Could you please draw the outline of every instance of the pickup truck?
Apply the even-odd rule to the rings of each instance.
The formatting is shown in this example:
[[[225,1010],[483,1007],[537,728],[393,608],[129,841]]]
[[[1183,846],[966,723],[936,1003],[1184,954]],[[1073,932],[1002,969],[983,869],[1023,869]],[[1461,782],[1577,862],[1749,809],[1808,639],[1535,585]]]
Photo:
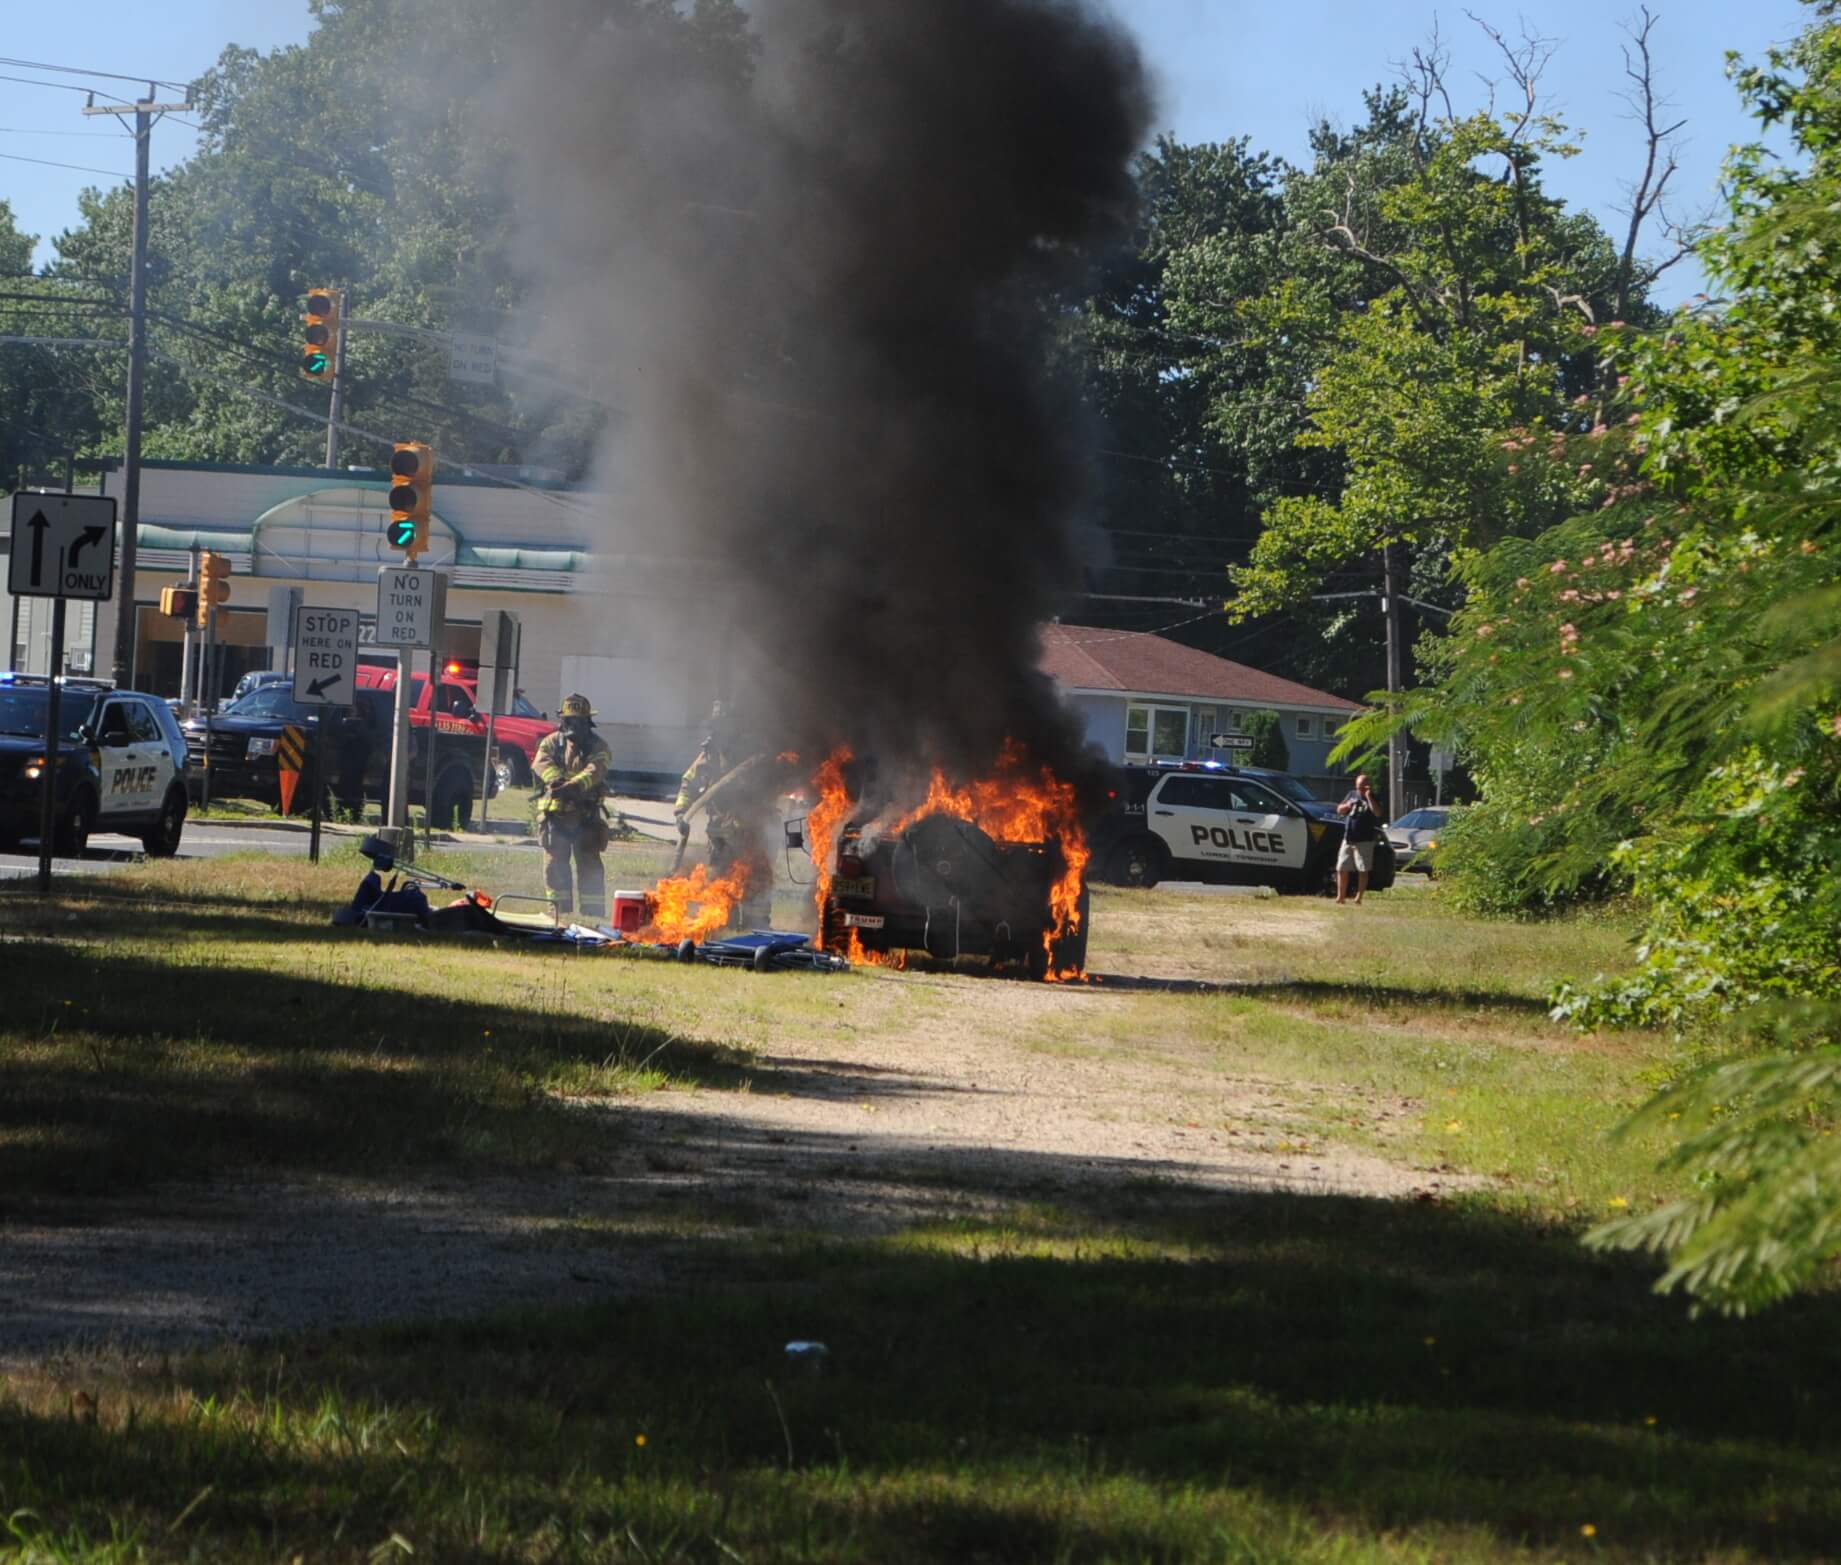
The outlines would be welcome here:
[[[183,726],[188,754],[188,785],[194,803],[201,796],[208,757],[212,797],[244,796],[280,804],[277,749],[287,727],[300,729],[307,754],[303,782],[293,797],[296,814],[309,811],[314,746],[326,743],[325,782],[332,799],[352,814],[366,801],[382,803],[388,790],[394,692],[368,687],[361,676],[353,708],[318,708],[295,704],[289,683],[261,684],[208,720],[195,716]],[[432,823],[439,828],[470,825],[484,757],[484,737],[464,721],[438,716]],[[411,726],[410,805],[423,808],[429,801],[425,788],[428,722]]]
[[[520,694],[514,696],[512,713],[500,715],[493,720],[494,765],[498,792],[530,784],[537,746],[558,726]],[[441,731],[458,731],[461,726],[483,738],[487,729],[485,714],[478,707],[478,666],[453,662],[447,664],[439,683],[437,697]],[[358,688],[386,691],[393,699],[399,671],[393,658],[387,662],[361,661],[357,673]],[[412,673],[411,726],[426,726],[429,720],[430,692],[426,673]]]

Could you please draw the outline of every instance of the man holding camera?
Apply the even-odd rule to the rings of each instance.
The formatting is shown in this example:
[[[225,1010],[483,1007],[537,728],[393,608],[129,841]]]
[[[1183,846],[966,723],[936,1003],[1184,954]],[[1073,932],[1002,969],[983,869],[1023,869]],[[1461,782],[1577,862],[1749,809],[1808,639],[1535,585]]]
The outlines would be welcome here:
[[[1344,818],[1345,833],[1336,864],[1337,889],[1335,902],[1340,906],[1347,901],[1349,888],[1354,883],[1354,904],[1360,906],[1372,871],[1376,840],[1380,833],[1380,819],[1372,797],[1370,779],[1365,773],[1356,777],[1353,791],[1337,807],[1337,813]]]

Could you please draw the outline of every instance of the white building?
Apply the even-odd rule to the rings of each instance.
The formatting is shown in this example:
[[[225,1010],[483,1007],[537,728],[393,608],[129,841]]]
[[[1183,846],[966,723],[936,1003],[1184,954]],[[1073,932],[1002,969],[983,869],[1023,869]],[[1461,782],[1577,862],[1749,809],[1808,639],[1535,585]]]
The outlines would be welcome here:
[[[689,759],[718,683],[720,652],[686,658],[684,648],[706,638],[682,636],[679,610],[696,589],[709,590],[708,572],[697,561],[643,558],[622,551],[607,501],[579,490],[540,484],[516,486],[438,473],[429,552],[417,563],[450,573],[445,656],[465,662],[478,659],[481,618],[490,609],[517,612],[523,631],[518,683],[533,704],[553,713],[566,688],[583,688],[608,715],[602,726],[620,768],[676,776]],[[282,666],[291,604],[358,609],[365,637],[374,626],[378,571],[402,560],[386,540],[388,478],[382,471],[236,467],[152,461],[142,464],[133,685],[157,694],[179,696],[186,626],[158,612],[161,588],[188,580],[193,549],[212,550],[232,561],[231,600],[219,613],[209,686],[221,697],[249,670]],[[69,671],[107,673],[114,660],[115,605],[72,604],[66,626],[66,664]],[[12,627],[8,665],[41,673],[49,667],[50,602],[0,597],[0,623]],[[101,492],[119,492],[120,473],[107,473]]]

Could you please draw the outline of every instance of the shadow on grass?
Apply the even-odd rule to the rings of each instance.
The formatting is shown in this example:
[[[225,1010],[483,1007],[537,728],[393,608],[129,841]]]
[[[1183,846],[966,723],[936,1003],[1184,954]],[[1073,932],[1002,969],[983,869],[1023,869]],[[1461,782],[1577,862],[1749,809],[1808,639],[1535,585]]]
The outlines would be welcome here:
[[[601,1167],[619,1139],[613,1127],[558,1106],[542,1087],[581,1079],[604,1093],[635,1085],[645,1072],[709,1085],[738,1086],[750,1075],[747,1056],[640,1022],[586,1016],[569,1006],[451,999],[238,966],[187,966],[39,940],[9,945],[5,1030],[15,1042],[0,1057],[0,1207],[39,1197],[138,1190],[149,1180],[244,1169],[342,1174],[427,1165],[491,1168]],[[233,923],[245,938],[250,918]]]
[[[1832,1474],[1841,1446],[1827,1391],[1841,1371],[1841,1314],[1832,1300],[1804,1301],[1759,1322],[1698,1321],[1647,1292],[1648,1268],[1585,1254],[1569,1235],[1472,1208],[1274,1194],[1128,1200],[1111,1184],[1016,1221],[964,1221],[855,1245],[713,1242],[690,1248],[696,1283],[665,1298],[457,1325],[335,1334],[182,1365],[175,1383],[223,1408],[253,1397],[249,1419],[89,1427],[0,1405],[0,1472],[31,1471],[43,1492],[7,1495],[98,1533],[140,1503],[150,1515],[213,1483],[193,1537],[223,1544],[257,1524],[273,1557],[326,1530],[331,1492],[356,1538],[402,1533],[435,1557],[512,1557],[555,1522],[569,1538],[632,1538],[649,1560],[717,1558],[713,1538],[751,1558],[928,1560],[1524,1558],[1520,1550],[1624,1559],[1829,1559],[1841,1520]],[[292,1449],[265,1410],[277,1405],[306,1420],[337,1410],[339,1436]],[[828,1374],[790,1375],[781,1344],[798,1337],[829,1344]],[[486,1514],[509,1530],[489,1549],[475,1543]],[[175,1381],[152,1376],[121,1394],[145,1399]]]

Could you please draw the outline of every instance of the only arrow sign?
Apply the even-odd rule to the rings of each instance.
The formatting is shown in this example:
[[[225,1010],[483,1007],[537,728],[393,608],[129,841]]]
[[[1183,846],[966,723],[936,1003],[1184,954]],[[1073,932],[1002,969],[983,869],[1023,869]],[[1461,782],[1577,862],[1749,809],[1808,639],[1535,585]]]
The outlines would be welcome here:
[[[327,690],[337,686],[342,682],[342,675],[328,675],[311,682],[308,687],[308,696],[316,698],[323,696]]]
[[[44,537],[51,524],[41,509],[36,512],[27,525],[32,531],[32,584],[36,587],[43,579],[42,568]]]
[[[84,547],[101,543],[106,535],[107,529],[98,525],[91,525],[86,527],[78,539],[71,544],[67,552],[66,563],[67,568],[75,569],[77,555]]]

